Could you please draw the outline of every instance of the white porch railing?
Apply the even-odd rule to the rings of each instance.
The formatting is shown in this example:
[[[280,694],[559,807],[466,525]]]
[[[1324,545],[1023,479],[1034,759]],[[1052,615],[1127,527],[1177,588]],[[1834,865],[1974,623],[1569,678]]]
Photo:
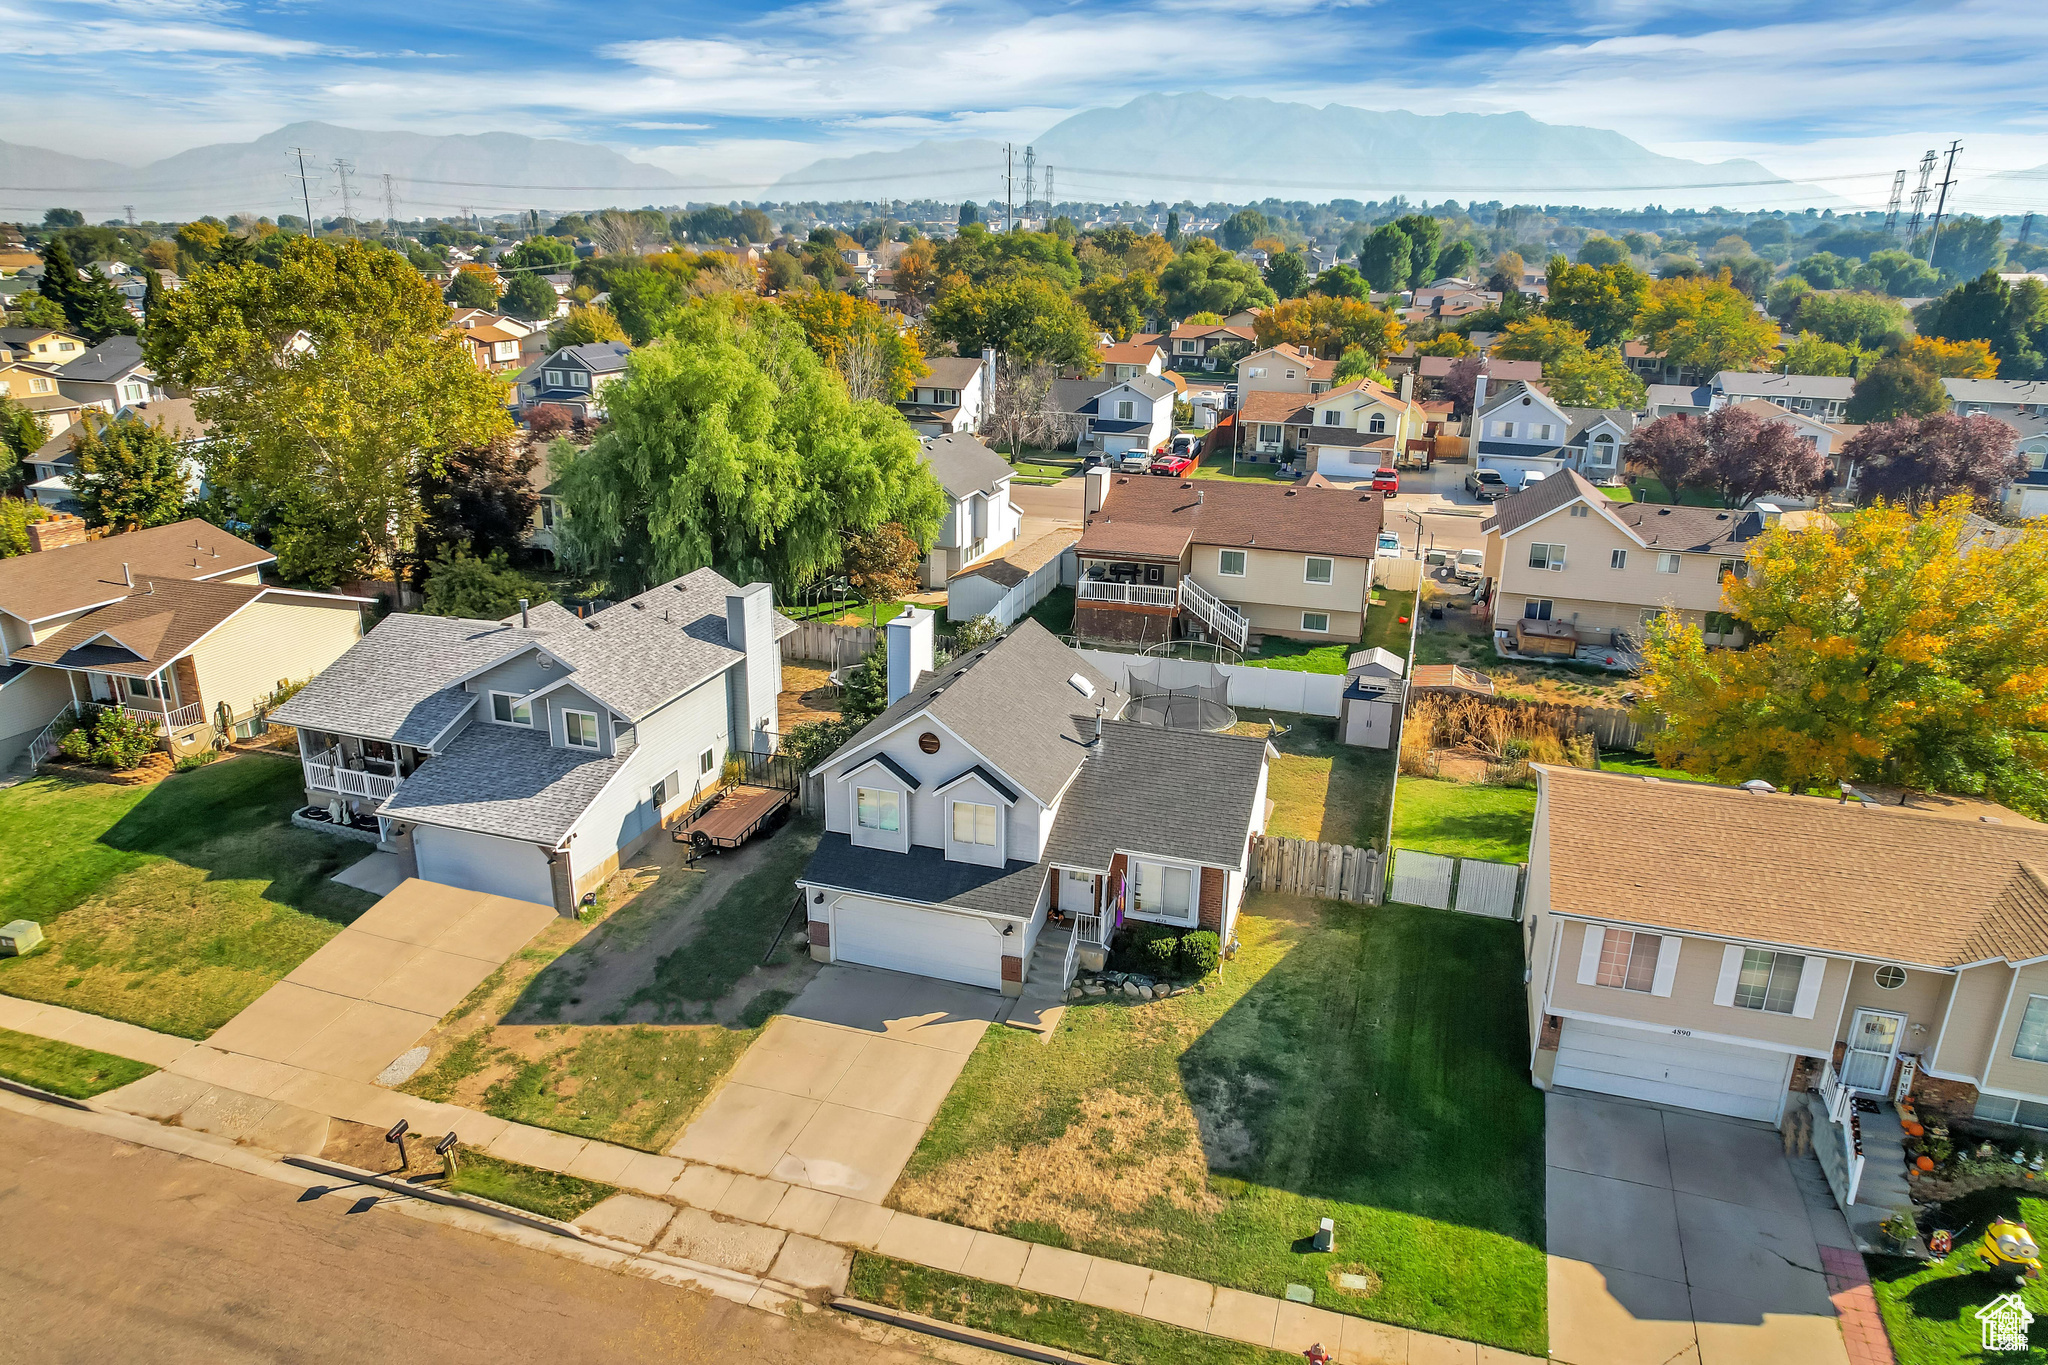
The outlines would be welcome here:
[[[38,768],[57,751],[60,737],[58,733],[59,725],[69,719],[68,707],[66,712],[61,712],[30,743],[27,751],[31,768]]]
[[[1854,1095],[1842,1082],[1831,1061],[1824,1063],[1820,1091],[1829,1121],[1836,1124],[1845,1124],[1853,1110]]]
[[[1189,578],[1180,579],[1179,590],[1181,604],[1202,620],[1222,639],[1240,652],[1245,648],[1249,633],[1249,623],[1246,617]]]
[[[1824,1064],[1819,1091],[1828,1128],[1827,1133],[1816,1137],[1817,1155],[1841,1206],[1845,1211],[1856,1203],[1865,1163],[1854,1093],[1846,1087],[1831,1062]],[[1831,1144],[1831,1150],[1820,1148],[1823,1140]]]
[[[303,763],[307,785],[314,789],[334,792],[340,795],[384,801],[393,795],[403,783],[398,776],[370,772],[346,767],[338,749],[330,749],[317,757],[308,759]]]
[[[205,707],[197,703],[167,710],[134,706],[118,703],[93,703],[97,710],[116,709],[131,719],[154,729],[164,729],[168,720],[168,728],[173,731],[206,723]]]
[[[1076,914],[1070,916],[1073,924],[1073,932],[1075,941],[1086,946],[1104,947],[1107,941],[1104,932],[1104,917],[1098,914]]]
[[[1177,605],[1176,590],[1167,587],[1136,584],[1126,584],[1085,578],[1079,584],[1078,597],[1082,600],[1112,602],[1121,604],[1170,608]]]

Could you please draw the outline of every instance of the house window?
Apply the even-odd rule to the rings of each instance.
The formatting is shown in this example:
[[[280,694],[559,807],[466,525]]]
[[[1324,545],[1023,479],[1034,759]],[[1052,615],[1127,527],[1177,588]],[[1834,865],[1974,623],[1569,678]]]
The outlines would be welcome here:
[[[1627,560],[1627,550],[1618,548],[1610,551],[1610,569],[1619,570],[1625,569]]]
[[[2048,1129],[2048,1104],[2020,1100],[2016,1098],[1981,1092],[1973,1111],[1973,1117],[1994,1122],[2039,1129]]]
[[[715,765],[715,747],[708,747],[699,755],[699,773],[700,777],[711,773]]]
[[[1310,556],[1305,558],[1305,581],[1312,584],[1330,584],[1333,580],[1333,560],[1327,557]]]
[[[1386,417],[1384,413],[1375,412],[1369,417],[1367,429],[1370,434],[1384,434],[1387,429]]]
[[[1546,621],[1552,619],[1554,604],[1553,599],[1525,599],[1524,619]]]
[[[997,811],[995,806],[955,800],[952,804],[952,839],[957,844],[995,847]]]
[[[1656,934],[1627,932],[1608,929],[1603,938],[1595,981],[1596,985],[1646,993],[1652,993],[1662,938]]]
[[[1342,419],[1340,411],[1334,409],[1327,409],[1322,412],[1322,425],[1336,427],[1341,426]]]
[[[1196,348],[1196,342],[1192,340],[1181,340],[1178,344],[1178,349],[1180,353],[1191,354],[1195,352]]]
[[[45,394],[50,392],[51,381],[43,377],[31,377],[31,393]]]
[[[1134,403],[1130,401],[1121,401],[1117,402],[1117,420],[1132,420],[1134,416]]]
[[[1278,444],[1281,439],[1281,427],[1276,424],[1261,424],[1259,428],[1258,441],[1263,444]]]
[[[596,750],[600,745],[596,713],[569,710],[564,712],[565,739],[569,746]]]
[[[856,789],[856,810],[857,822],[861,828],[882,832],[896,832],[900,830],[900,795],[892,789],[877,789],[861,787]]]
[[[1532,543],[1530,547],[1529,565],[1532,569],[1563,570],[1566,563],[1566,546],[1559,544]]]
[[[131,676],[126,679],[130,695],[136,697],[150,697],[156,694],[156,689],[152,680],[140,677]]]
[[[1314,633],[1329,633],[1329,617],[1327,613],[1315,612],[1303,612],[1302,617],[1301,629],[1305,632]]]
[[[1583,503],[1577,503],[1571,507],[1569,515],[1574,518],[1587,518],[1590,514],[1590,508]]]
[[[1723,579],[1732,576],[1740,580],[1747,580],[1747,565],[1746,560],[1724,559],[1718,564],[1717,579]]]
[[[1537,439],[1547,441],[1551,439],[1553,428],[1551,424],[1542,424],[1537,433]]]
[[[1674,553],[1661,553],[1657,556],[1656,571],[1661,574],[1676,574],[1680,572],[1682,560],[1682,555]]]
[[[57,348],[59,352],[69,352],[77,349],[76,343],[68,341],[59,341]]]
[[[2038,1062],[2048,1062],[2048,996],[2032,995],[2020,1023],[2013,1050],[2013,1057]]]
[[[1195,913],[1194,892],[1196,886],[1190,869],[1145,862],[1137,862],[1133,908],[1138,914],[1181,923],[1193,922]]]
[[[1515,434],[1515,425],[1512,421],[1497,423],[1497,434],[1504,438],[1513,438]]]
[[[531,727],[532,722],[531,703],[520,701],[515,694],[493,691],[491,697],[493,718],[497,723]]]
[[[1588,464],[1596,468],[1612,468],[1615,462],[1616,446],[1613,437],[1604,434],[1594,439]]]
[[[1894,964],[1888,964],[1878,967],[1874,973],[1874,981],[1881,990],[1896,990],[1903,986],[1907,975],[1904,969]]]
[[[1715,611],[1706,613],[1703,630],[1706,635],[1729,636],[1735,632],[1735,618],[1729,613]]]
[[[564,386],[563,371],[550,369],[544,372],[544,382],[547,387],[556,388]]]
[[[1752,949],[1745,951],[1732,1002],[1736,1007],[1785,1014],[1792,1014],[1805,958],[1800,955]],[[2043,1056],[2048,1059],[2048,1010],[2043,1010]]]
[[[569,371],[570,386],[579,389],[587,389],[590,384],[590,377],[587,373],[580,371]]]
[[[1218,571],[1222,576],[1244,577],[1246,573],[1246,552],[1242,550],[1226,550],[1219,551]]]

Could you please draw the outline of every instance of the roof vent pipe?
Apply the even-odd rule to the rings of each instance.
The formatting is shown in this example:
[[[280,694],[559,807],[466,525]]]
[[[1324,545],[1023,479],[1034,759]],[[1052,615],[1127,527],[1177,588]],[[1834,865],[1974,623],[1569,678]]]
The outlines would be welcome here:
[[[519,603],[521,625],[522,629],[531,627],[529,613],[530,599],[522,598]]]
[[[129,562],[123,562],[124,585],[132,588],[134,583]]]

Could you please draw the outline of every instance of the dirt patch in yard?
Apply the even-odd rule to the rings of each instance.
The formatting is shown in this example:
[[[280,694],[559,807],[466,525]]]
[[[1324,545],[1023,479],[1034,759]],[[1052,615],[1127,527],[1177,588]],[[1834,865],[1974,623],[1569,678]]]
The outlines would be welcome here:
[[[830,665],[815,661],[785,661],[782,672],[783,688],[778,697],[778,727],[785,735],[797,725],[838,719],[842,711],[837,691],[829,682]]]

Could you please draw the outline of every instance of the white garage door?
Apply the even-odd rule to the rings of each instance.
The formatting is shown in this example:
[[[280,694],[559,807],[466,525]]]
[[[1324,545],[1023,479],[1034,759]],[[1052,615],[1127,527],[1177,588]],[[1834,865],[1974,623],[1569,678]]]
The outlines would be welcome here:
[[[857,963],[997,989],[1001,986],[1000,931],[980,917],[928,911],[857,897],[842,897],[835,903],[830,933],[834,960]]]
[[[1645,1100],[1713,1113],[1771,1122],[1777,1121],[1793,1058],[1788,1054],[1578,1020],[1567,1020],[1563,1030],[1553,1075],[1554,1085]]]
[[[422,825],[414,828],[414,843],[419,875],[424,880],[546,905],[554,905],[553,885],[546,856],[537,845],[472,833]]]

